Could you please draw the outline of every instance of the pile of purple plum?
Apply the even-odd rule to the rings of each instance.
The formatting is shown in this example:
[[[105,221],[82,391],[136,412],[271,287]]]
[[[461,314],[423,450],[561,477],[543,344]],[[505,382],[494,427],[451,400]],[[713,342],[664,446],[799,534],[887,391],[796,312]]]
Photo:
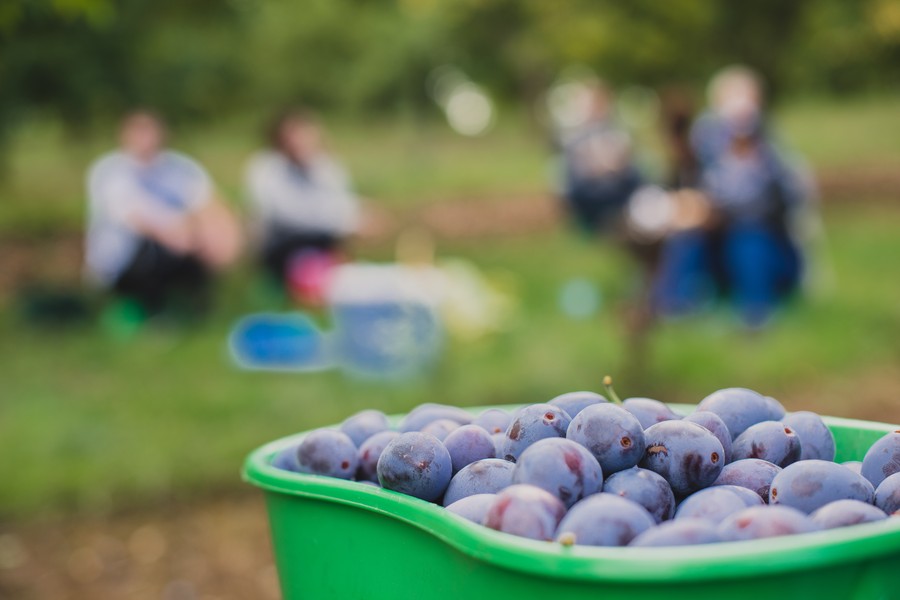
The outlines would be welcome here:
[[[835,463],[835,438],[818,414],[807,412],[787,413],[778,401],[748,389],[728,388],[709,394],[687,417],[675,413],[664,403],[643,397],[620,400],[608,384],[610,400],[594,392],[573,392],[510,412],[493,408],[476,415],[456,407],[427,403],[412,410],[393,428],[384,413],[368,409],[349,418],[338,428],[315,430],[273,459],[274,466],[292,471],[354,480],[443,505],[449,512],[496,530],[532,539],[596,546],[672,546],[746,540],[810,532],[877,521],[900,515],[900,429],[888,433],[872,445],[861,462]]]

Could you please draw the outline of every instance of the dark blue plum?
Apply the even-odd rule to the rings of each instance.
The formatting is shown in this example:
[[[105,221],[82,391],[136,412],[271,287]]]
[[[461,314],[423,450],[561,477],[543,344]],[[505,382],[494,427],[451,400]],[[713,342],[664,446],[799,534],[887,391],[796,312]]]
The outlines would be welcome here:
[[[726,485],[733,485],[746,488],[758,494],[764,502],[768,503],[771,482],[777,474],[781,472],[781,468],[767,461],[756,459],[744,459],[735,461],[725,466],[717,479],[713,482],[713,486]]]
[[[874,497],[874,490],[869,482],[863,477],[836,463],[819,460],[808,460],[795,463],[786,467],[772,479],[768,504],[792,507],[808,514],[833,501],[844,499],[856,499],[871,504]]]
[[[501,457],[513,462],[517,460],[519,456],[526,448],[540,439],[564,437],[571,420],[567,413],[558,407],[550,404],[535,404],[523,408],[515,415],[506,432],[506,438]]]
[[[504,433],[507,429],[511,420],[511,416],[507,411],[500,409],[487,409],[475,418],[473,424],[481,427],[491,434]]]
[[[816,459],[829,461],[833,461],[835,457],[835,441],[832,433],[820,416],[815,413],[807,411],[799,411],[788,415],[782,419],[782,423],[794,431],[800,441],[801,449],[800,460]]]
[[[297,454],[299,448],[299,444],[295,444],[281,451],[272,458],[271,465],[277,468],[293,472],[299,472],[299,466]]]
[[[491,505],[495,502],[496,494],[475,494],[461,499],[445,507],[448,511],[480,525],[482,524]]]
[[[887,477],[900,471],[900,428],[887,434],[874,443],[866,453],[860,473],[876,487]]]
[[[753,459],[759,459],[768,461],[780,467],[784,467],[799,460],[801,453],[801,445],[798,437],[791,428],[777,421],[765,421],[753,425],[749,427],[733,441],[732,456],[734,460]]]
[[[882,481],[876,489],[874,499],[875,505],[887,514],[892,515],[900,511],[900,473],[895,473]]]
[[[686,421],[695,423],[707,429],[719,440],[723,447],[725,464],[732,462],[732,437],[730,432],[722,419],[714,413],[707,411],[696,411],[682,419]]]
[[[781,421],[787,414],[784,406],[775,398],[768,396],[764,396],[764,400],[769,411],[772,416],[772,420]]]
[[[491,435],[492,441],[494,445],[495,452],[495,456],[499,457],[503,457],[503,453],[505,448],[506,440],[506,435],[505,431],[500,433],[496,433]]]
[[[684,499],[680,504],[675,514],[675,520],[686,519],[704,519],[717,524],[729,516],[748,508],[745,498],[732,490],[721,487],[712,487],[698,491]],[[762,504],[761,499],[758,504]]]
[[[456,407],[437,404],[422,404],[411,411],[403,418],[397,430],[402,433],[414,431],[420,431],[428,424],[439,419],[448,419],[456,422],[461,425],[471,423],[473,419],[472,415],[463,409]]]
[[[664,403],[660,401],[652,399],[635,397],[623,400],[622,407],[636,417],[644,429],[660,422],[679,419],[682,417],[674,412]]]
[[[430,434],[419,432],[406,432],[392,440],[383,451],[377,463],[378,480],[383,488],[399,492],[428,501],[434,501],[441,497],[450,482],[452,473],[451,459],[449,453],[440,441]]]
[[[707,429],[695,423],[679,420],[662,422],[652,426],[645,431],[646,451],[640,463],[641,467],[656,472],[666,479],[676,496],[683,497],[712,484],[722,471],[724,464],[724,449],[718,439]]]
[[[697,406],[697,410],[713,412],[721,418],[731,433],[733,439],[742,433],[750,426],[763,421],[780,420],[785,414],[783,407],[775,400],[764,396],[752,390],[741,388],[728,388],[714,392],[702,400]]]
[[[511,485],[515,464],[501,459],[484,459],[475,462],[463,468],[452,478],[444,496],[444,507],[465,497],[478,494],[496,493]]]
[[[738,541],[758,539],[813,532],[820,529],[818,525],[811,520],[809,516],[798,510],[784,506],[759,506],[746,509],[730,516],[719,525],[718,532],[724,541]]]
[[[723,489],[731,491],[741,497],[747,507],[758,506],[766,504],[766,503],[759,494],[747,488],[735,485],[715,485],[714,489]],[[710,490],[714,488],[706,488]]]
[[[602,403],[589,406],[581,411],[571,422],[566,433],[567,438],[587,448],[600,464],[606,476],[635,466],[644,454],[645,438],[643,428],[637,418],[619,406],[608,403]]]
[[[496,454],[493,440],[488,432],[478,425],[472,424],[459,427],[449,433],[443,441],[451,457],[454,474],[466,466],[478,460],[495,458]]]
[[[840,464],[849,469],[855,473],[861,474],[862,465],[862,461],[846,461]]]
[[[486,527],[514,535],[537,540],[548,541],[552,540],[558,525],[567,511],[560,500],[545,490],[534,486],[522,484],[508,487],[498,493],[488,510],[483,522]]]
[[[831,529],[878,521],[886,519],[888,515],[878,507],[856,500],[848,500],[844,499],[828,503],[812,513],[809,517],[822,529]]]
[[[633,467],[633,468],[618,472],[608,477],[603,486],[603,492],[613,494],[633,501],[644,507],[651,515],[657,523],[671,519],[675,510],[675,497],[667,481],[660,475],[650,470]]]
[[[567,508],[585,497],[600,491],[603,484],[603,474],[600,464],[583,446],[564,438],[547,438],[536,442],[530,446],[521,454],[513,472],[513,483],[534,485],[546,490],[561,500]]]
[[[331,429],[319,429],[308,434],[301,442],[297,451],[298,472],[309,474],[321,475],[344,479],[351,479],[356,473],[358,464],[357,449],[352,440],[345,434],[339,431]]]
[[[429,423],[422,428],[421,432],[432,435],[442,442],[447,437],[449,433],[455,430],[461,426],[459,422],[449,419],[438,419]]]
[[[717,525],[704,519],[692,519],[684,518],[677,521],[666,522],[643,533],[636,537],[629,545],[635,547],[665,547],[708,544],[722,541],[717,529]]]
[[[556,540],[565,545],[612,546],[626,546],[637,536],[655,526],[654,518],[640,505],[617,495],[600,493],[588,497],[575,504],[561,521],[556,532]]]
[[[365,410],[348,417],[341,425],[339,430],[348,435],[357,447],[361,446],[363,442],[373,435],[387,430],[391,427],[385,414],[380,411],[374,410]]]
[[[375,434],[363,442],[358,451],[358,466],[356,480],[377,482],[377,464],[382,452],[393,439],[397,438],[400,434],[394,431],[385,431]]]
[[[607,398],[597,393],[586,391],[579,391],[577,392],[570,392],[557,396],[548,402],[548,403],[558,407],[565,411],[572,419],[588,406],[608,402]]]

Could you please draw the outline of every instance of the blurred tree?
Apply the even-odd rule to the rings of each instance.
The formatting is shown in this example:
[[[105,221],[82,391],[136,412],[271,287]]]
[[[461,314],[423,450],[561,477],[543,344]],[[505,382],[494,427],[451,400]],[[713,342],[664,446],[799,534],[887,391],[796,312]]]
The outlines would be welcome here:
[[[900,80],[900,3],[896,0],[761,0],[743,3],[724,0],[629,0],[323,0],[5,0],[0,3],[0,136],[24,115],[36,112],[63,120],[71,132],[87,126],[97,117],[108,117],[136,104],[153,105],[174,119],[194,119],[242,111],[256,111],[299,100],[330,111],[380,111],[429,106],[424,83],[430,70],[445,64],[456,65],[503,102],[534,98],[562,69],[575,63],[587,66],[614,83],[664,84],[674,80],[701,85],[715,68],[737,61],[759,68],[776,92],[819,91],[842,92],[876,88],[896,89]]]
[[[284,104],[300,100],[315,107],[333,109],[384,109],[396,102],[422,101],[424,94],[424,79],[436,59],[437,50],[441,45],[441,25],[433,5],[411,2],[343,0],[311,0],[301,3],[284,0],[273,0],[259,4],[253,12],[250,23],[252,44],[241,58],[245,72],[249,74],[249,95],[255,104]]]
[[[809,0],[793,0],[787,3],[780,0],[757,0],[751,3],[745,2],[717,3],[710,42],[715,55],[724,63],[741,62],[759,71],[767,82],[769,95],[775,96],[787,85],[791,83],[787,69],[790,64],[803,18],[811,4]]]
[[[115,114],[130,106],[149,103],[174,117],[192,113],[208,114],[221,105],[239,79],[233,65],[233,42],[239,24],[233,9],[214,0],[49,0],[5,3],[0,11],[0,136],[26,113],[40,112],[61,119],[69,131],[76,133],[89,125],[93,116],[111,113]]]

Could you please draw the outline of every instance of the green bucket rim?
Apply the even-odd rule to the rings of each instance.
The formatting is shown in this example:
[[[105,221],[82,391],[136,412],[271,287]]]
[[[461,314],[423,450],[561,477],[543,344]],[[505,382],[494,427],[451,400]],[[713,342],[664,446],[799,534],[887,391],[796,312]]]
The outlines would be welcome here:
[[[396,492],[354,482],[327,477],[289,472],[271,466],[270,459],[281,450],[302,440],[306,431],[265,444],[247,456],[242,473],[244,481],[270,492],[342,504],[381,514],[422,529],[461,552],[474,558],[503,568],[560,579],[627,582],[708,581],[748,576],[752,564],[752,576],[782,573],[861,561],[894,552],[900,553],[900,518],[819,532],[759,540],[666,548],[650,548],[566,546],[557,543],[535,541],[492,530],[447,512],[443,507]],[[828,426],[886,433],[898,426],[890,424],[833,417],[822,417]],[[473,412],[494,408],[511,409],[516,405],[466,408]],[[672,408],[679,412],[689,412],[693,406],[673,404]]]

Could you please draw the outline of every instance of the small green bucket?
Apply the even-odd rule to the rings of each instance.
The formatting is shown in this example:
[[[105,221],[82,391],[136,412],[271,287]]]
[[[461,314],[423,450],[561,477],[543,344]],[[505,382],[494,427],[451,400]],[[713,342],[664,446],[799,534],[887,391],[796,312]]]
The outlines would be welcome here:
[[[554,543],[533,541],[493,531],[452,515],[439,506],[401,494],[349,481],[285,472],[268,464],[278,451],[301,440],[303,433],[264,445],[247,458],[243,474],[246,481],[264,489],[278,570],[284,599],[373,600],[460,600],[537,599],[672,600],[789,598],[846,599],[900,599],[900,518],[823,532],[755,541],[669,548],[623,548],[565,547]],[[861,460],[870,444],[897,426],[836,418],[825,418],[837,441],[837,461]],[[693,407],[674,405],[675,410],[687,412]]]

